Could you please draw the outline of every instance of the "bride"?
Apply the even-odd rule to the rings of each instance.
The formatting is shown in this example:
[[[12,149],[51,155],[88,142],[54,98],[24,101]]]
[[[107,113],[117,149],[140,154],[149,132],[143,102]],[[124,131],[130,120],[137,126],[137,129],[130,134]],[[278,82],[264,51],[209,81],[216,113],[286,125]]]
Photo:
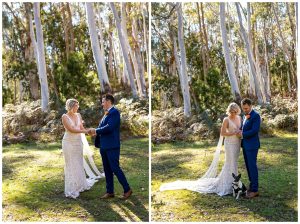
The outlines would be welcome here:
[[[99,172],[94,163],[92,156],[93,154],[89,147],[88,143],[84,134],[88,133],[88,129],[83,128],[83,122],[80,114],[77,113],[79,106],[79,102],[74,99],[68,99],[66,102],[66,107],[67,113],[62,115],[62,122],[65,129],[65,133],[62,142],[62,146],[65,163],[64,169],[65,179],[65,197],[77,198],[82,191],[90,189],[98,179],[104,176],[103,174]],[[83,155],[87,155],[91,168],[85,160]],[[86,172],[89,177],[87,180],[85,173]],[[92,168],[94,171],[93,173]]]
[[[232,173],[237,174],[237,164],[240,150],[241,142],[240,138],[237,135],[239,132],[242,122],[242,120],[239,115],[241,111],[239,106],[235,103],[231,103],[228,107],[226,113],[228,116],[224,118],[221,129],[221,134],[217,148],[214,157],[212,164],[204,175],[204,176],[197,180],[191,181],[177,181],[170,183],[163,184],[160,188],[160,191],[168,190],[185,189],[201,193],[215,193],[221,196],[233,193],[232,192],[232,187],[231,185],[233,180]],[[223,137],[225,137],[224,143],[225,147],[225,162],[219,175],[217,177],[217,171],[221,147],[222,147]]]

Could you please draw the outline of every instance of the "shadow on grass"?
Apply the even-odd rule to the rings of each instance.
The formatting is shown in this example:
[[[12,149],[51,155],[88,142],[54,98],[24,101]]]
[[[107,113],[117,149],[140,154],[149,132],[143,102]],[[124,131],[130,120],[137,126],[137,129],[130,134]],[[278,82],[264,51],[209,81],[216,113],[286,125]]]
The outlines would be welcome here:
[[[184,190],[176,191],[158,192],[156,184],[152,194],[153,220],[158,221],[259,221],[297,221],[297,135],[293,137],[280,137],[266,138],[262,139],[262,147],[259,152],[258,165],[259,170],[260,196],[251,200],[243,198],[237,201],[231,196],[220,197],[214,194],[201,194]],[[185,151],[184,145],[189,149],[199,146],[198,150],[205,150],[206,146],[203,148],[199,145],[192,144],[192,145],[180,143],[179,145],[167,144],[156,147],[156,152],[153,156],[152,177],[153,181],[164,182],[172,181],[180,178],[183,171],[185,179],[191,179],[192,174],[180,166],[182,161],[177,161],[176,154],[174,148],[178,151],[181,146],[181,151]],[[244,163],[242,151],[241,150],[239,161],[239,171],[242,175],[243,182],[247,185],[248,181],[248,177]],[[190,161],[196,156],[188,153],[184,156]],[[165,150],[168,150],[169,158],[161,156]],[[163,169],[156,169],[162,163],[165,173],[160,173]],[[204,163],[201,169],[206,170],[209,164]],[[177,208],[174,203],[180,205]],[[175,161],[168,159],[172,157]],[[210,146],[215,146],[211,143]]]
[[[3,151],[1,152],[5,153],[11,151],[11,147],[13,147],[13,150],[16,152],[26,152],[26,150],[35,151],[44,151],[42,150],[51,151],[55,151],[62,148],[62,144],[60,143],[48,143],[34,142],[31,142],[27,143],[22,143],[10,145],[3,147]]]
[[[26,173],[21,176],[19,172],[16,179],[7,178],[14,174],[14,167],[18,168],[22,167],[21,161],[26,159],[26,163],[35,163],[37,159],[33,156],[29,157],[15,157],[13,150],[19,155],[20,150],[28,149],[28,152],[39,150],[35,148],[36,144],[22,145],[16,145],[6,148],[7,158],[3,164],[5,172],[2,179],[6,181],[4,189],[6,194],[3,201],[3,209],[10,209],[14,221],[28,221],[45,220],[45,216],[48,221],[60,221],[68,219],[75,221],[101,221],[105,222],[110,221],[149,221],[148,208],[148,163],[148,142],[143,139],[136,139],[133,141],[124,141],[121,151],[121,164],[123,168],[134,193],[130,198],[124,201],[116,197],[110,200],[101,200],[100,196],[105,193],[105,179],[101,179],[88,191],[82,192],[77,200],[66,198],[64,194],[63,158],[56,152],[54,160],[60,165],[51,166],[51,161],[46,160],[31,169],[36,172],[42,168],[42,174],[31,177]],[[115,182],[116,194],[122,194],[122,188],[115,177]],[[13,206],[20,206],[26,213],[22,216],[18,216],[19,210],[13,210]],[[21,184],[16,192],[10,192],[9,186]],[[103,166],[99,161],[99,156],[97,153],[95,162],[101,171]],[[54,150],[53,146],[45,145],[43,150],[47,151],[48,146],[50,151]],[[55,144],[57,151],[60,144]]]
[[[32,155],[19,155],[11,158],[5,157],[2,158],[2,174],[3,178],[13,178],[14,173],[13,170],[14,170],[16,166],[20,165],[24,165],[23,166],[29,163],[29,161],[36,157]]]

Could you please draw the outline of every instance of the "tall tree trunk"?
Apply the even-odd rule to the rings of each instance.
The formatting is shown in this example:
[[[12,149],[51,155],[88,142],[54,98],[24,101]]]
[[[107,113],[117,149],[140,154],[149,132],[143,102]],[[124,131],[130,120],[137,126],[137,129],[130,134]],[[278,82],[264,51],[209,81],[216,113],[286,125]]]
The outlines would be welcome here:
[[[291,56],[291,60],[294,61],[297,55],[296,54],[297,48],[295,48],[297,44],[296,43],[296,34],[295,27],[291,14],[289,5],[294,3],[290,2],[286,2],[287,12],[289,19],[291,31],[292,31],[293,41],[291,45],[292,45],[291,52],[292,50]],[[295,78],[295,82],[297,82],[297,78]]]
[[[282,42],[282,46],[283,50],[288,58],[289,64],[291,71],[291,77],[295,80],[292,80],[292,81],[295,87],[298,84],[296,83],[297,77],[295,75],[295,69],[292,63],[292,58],[288,48],[288,46],[283,36],[283,35],[280,24],[278,16],[278,10],[276,10],[275,5],[277,3],[273,3],[272,6],[272,7],[274,14],[278,29],[280,38]]]
[[[109,49],[108,62],[109,76],[112,77],[113,77],[113,53],[114,47],[113,49],[112,33],[112,19],[113,18],[109,17],[109,29],[108,33],[109,43]]]
[[[133,71],[132,66],[129,59],[129,53],[127,48],[127,44],[126,44],[124,35],[122,31],[121,22],[118,14],[115,7],[114,3],[110,3],[110,7],[114,15],[116,25],[118,33],[119,39],[121,45],[123,56],[126,66],[128,73],[128,75],[132,92],[133,96],[133,97],[137,97],[137,90],[135,84],[133,75]]]
[[[40,3],[36,2],[34,4],[34,18],[36,27],[37,47],[37,63],[40,69],[39,70],[39,75],[41,90],[41,106],[43,111],[48,111],[49,97],[48,83],[46,71],[46,66],[44,48],[44,41],[40,16]]]
[[[266,94],[265,96],[266,90],[266,85],[263,84],[263,76],[261,66],[260,60],[260,56],[258,48],[258,44],[256,44],[254,50],[255,54],[255,58],[256,72],[258,79],[260,87],[260,90],[262,94],[263,100],[263,102],[266,102]],[[255,21],[254,20],[253,25],[254,29],[252,30],[256,33],[258,33],[257,30],[257,22]],[[257,42],[256,41],[255,35],[253,35],[253,43]]]
[[[129,43],[129,41],[127,31],[127,22],[126,7],[126,3],[124,2],[122,3],[121,4],[121,25],[123,32],[125,40],[125,42],[129,51],[130,57],[133,64],[134,74],[137,82],[138,92],[140,97],[145,97],[145,95],[143,91],[143,84],[140,78],[139,70],[139,66],[133,50],[132,49]],[[144,74],[143,75],[144,77]]]
[[[248,60],[250,64],[251,69],[253,72],[253,77],[255,85],[255,91],[258,98],[258,102],[259,104],[263,104],[264,103],[261,91],[260,90],[260,86],[259,81],[257,77],[257,72],[256,74],[254,59],[248,37],[246,32],[242,23],[242,18],[239,6],[239,3],[235,3],[238,15],[239,22],[240,26],[240,30],[245,44]],[[250,22],[249,20],[248,22]]]
[[[100,83],[101,91],[102,93],[111,91],[111,87],[109,81],[106,69],[105,67],[104,56],[100,50],[99,42],[97,33],[96,29],[94,13],[93,7],[93,3],[89,2],[86,2],[86,12],[88,25],[91,42],[94,59],[96,63],[97,70]]]
[[[269,61],[267,48],[267,44],[266,27],[265,19],[263,24],[264,30],[263,29],[264,43],[264,54],[265,52],[264,59],[265,57],[266,74],[265,80],[266,86],[266,101],[270,103],[271,99],[271,86],[270,88],[271,78],[269,68]]]
[[[229,79],[231,87],[232,94],[235,101],[239,103],[241,99],[240,91],[239,88],[236,76],[234,72],[234,68],[232,63],[231,60],[229,48],[228,43],[226,28],[225,21],[225,4],[224,2],[220,2],[220,21],[221,31],[223,46],[223,52],[225,57],[225,61],[227,72]]]
[[[252,44],[252,39],[254,35],[252,35],[251,22],[251,7],[250,2],[247,2],[247,20],[248,38],[251,51],[254,52],[252,48],[251,49]],[[255,86],[254,79],[255,71],[253,71],[251,66],[250,63],[251,62],[248,62],[249,66],[249,70],[250,74],[249,83],[250,89],[249,87],[250,92],[252,95],[256,95],[255,90]],[[253,41],[254,45],[255,43],[255,41]]]
[[[65,50],[67,61],[69,58],[70,51],[69,34],[69,25],[68,20],[66,14],[66,7],[64,3],[61,3],[61,8],[63,19],[64,34],[65,46]]]
[[[191,116],[191,107],[190,96],[188,78],[186,64],[186,53],[184,43],[183,23],[182,8],[182,3],[176,3],[176,8],[178,16],[178,40],[180,52],[181,57],[180,80],[182,91],[184,102],[184,114],[187,118]]]
[[[72,21],[72,14],[70,4],[69,2],[66,2],[66,9],[68,16],[68,24],[70,35],[70,53],[75,51],[75,44],[74,33]]]
[[[141,49],[138,40],[137,22],[133,17],[132,24],[132,31],[134,42],[135,57],[137,61],[138,75],[137,79],[138,77],[140,84],[141,88],[140,92],[141,91],[140,95],[143,97],[146,97],[146,89],[145,76],[144,65],[142,59],[141,53]]]
[[[231,49],[230,56],[233,65],[235,65],[234,68],[234,73],[236,77],[238,85],[239,87],[240,83],[239,66],[239,57],[237,53],[236,47],[233,43],[232,35],[231,24],[232,23],[233,23],[230,13],[230,5],[227,1],[228,22],[228,26],[229,40],[229,49]],[[225,17],[226,15],[226,9],[225,11]]]
[[[114,64],[116,73],[118,78],[118,83],[121,84],[122,84],[121,66],[121,56],[120,51],[119,53],[116,49],[116,43],[115,45],[113,41],[112,40],[113,52]],[[112,33],[111,39],[113,40],[113,35]]]
[[[208,41],[208,36],[206,30],[204,19],[204,15],[203,2],[200,2],[201,13],[202,17],[202,24],[204,37],[205,41],[206,53],[206,61],[207,59],[206,64],[208,69],[210,67],[209,54],[208,56],[209,52]]]
[[[31,35],[30,34],[30,29],[32,29],[32,21],[31,8],[30,3],[23,3],[25,4],[26,18],[26,28],[27,42],[25,52],[25,59],[28,63],[29,64],[33,64],[34,62],[34,47],[33,45],[35,41],[35,39],[32,39]],[[38,99],[39,99],[39,83],[38,77],[36,73],[30,69],[27,75],[29,82],[31,97],[34,101]]]
[[[147,4],[145,3],[141,3],[142,11],[143,24],[143,28],[144,36],[143,35],[144,43],[144,47],[146,51],[146,70],[148,73],[148,62],[149,58],[148,49],[148,29],[146,25],[147,8]]]
[[[102,67],[106,68],[105,57],[104,41],[104,35],[102,29],[103,26],[104,28],[102,21],[102,19],[100,15],[100,6],[98,9],[98,26],[99,30],[100,44],[100,51],[103,56],[103,60],[100,61],[102,65]]]
[[[177,68],[177,72],[180,82],[181,91],[183,89],[181,81],[181,73],[180,62],[178,54],[177,45],[177,40],[175,36],[176,35],[172,35],[172,37],[171,37],[173,41],[173,53],[175,61],[175,70],[174,74],[176,74],[176,70]],[[175,95],[179,95],[179,93],[179,92],[177,88],[174,92],[178,92],[178,94]],[[176,106],[177,103],[175,99],[175,101],[174,100]],[[172,72],[171,74],[173,74]],[[180,100],[179,101],[180,103]]]
[[[57,87],[56,82],[54,75],[54,63],[55,53],[53,49],[54,49],[54,45],[52,41],[51,47],[52,45],[52,49],[50,55],[49,53],[50,63],[50,71],[47,73],[49,73],[50,83],[52,83],[53,87],[53,89],[55,96],[55,100],[56,108],[59,108],[60,106],[59,96],[59,92]]]
[[[100,44],[100,50],[103,55],[105,55],[104,46],[104,35],[102,29],[103,25],[101,16],[100,13],[100,7],[99,9],[98,7],[99,11],[97,12],[98,16],[98,26],[99,30]]]
[[[294,45],[296,44],[296,32],[294,22],[293,22],[291,14],[289,5],[294,3],[290,2],[286,2],[285,5],[286,3],[288,17],[289,17],[290,26],[292,33]]]
[[[206,82],[207,70],[208,70],[207,65],[207,63],[205,49],[206,44],[204,40],[204,35],[202,29],[202,24],[201,20],[200,11],[199,3],[198,2],[196,3],[197,7],[197,11],[199,27],[200,35],[199,35],[201,46],[201,53],[203,65],[203,78],[204,82]]]
[[[291,87],[290,73],[291,72],[287,71],[287,81],[288,91],[290,94],[292,90]]]

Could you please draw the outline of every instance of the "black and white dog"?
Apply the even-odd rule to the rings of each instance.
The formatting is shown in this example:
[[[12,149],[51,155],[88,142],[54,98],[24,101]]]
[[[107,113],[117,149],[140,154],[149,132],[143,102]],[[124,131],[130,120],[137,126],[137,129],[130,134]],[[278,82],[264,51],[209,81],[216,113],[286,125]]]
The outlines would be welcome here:
[[[240,173],[237,177],[233,172],[232,175],[234,179],[234,181],[232,183],[233,197],[236,197],[234,198],[239,199],[239,197],[242,193],[242,195],[246,195],[247,193],[247,189],[240,179],[241,178],[241,174]]]

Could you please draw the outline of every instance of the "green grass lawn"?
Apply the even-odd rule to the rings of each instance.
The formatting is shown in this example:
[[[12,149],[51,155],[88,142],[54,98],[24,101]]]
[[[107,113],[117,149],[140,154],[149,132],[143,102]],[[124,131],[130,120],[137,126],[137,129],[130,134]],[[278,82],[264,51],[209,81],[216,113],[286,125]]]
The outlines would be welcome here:
[[[124,201],[117,197],[107,200],[98,199],[105,193],[105,178],[101,179],[93,186],[91,190],[81,193],[80,197],[75,200],[64,197],[64,172],[63,174],[64,161],[61,146],[61,142],[51,143],[33,143],[9,145],[3,147],[2,159],[3,163],[2,190],[3,221],[148,221],[149,201],[149,171],[148,138],[126,140],[122,142],[120,162],[122,168],[134,193],[130,198]],[[100,171],[103,171],[100,155],[97,149],[93,147],[94,151],[94,160]],[[115,178],[115,193],[119,196],[124,192],[116,177]]]
[[[185,180],[185,179],[194,180],[199,178],[204,174],[211,162],[217,141],[213,142],[198,142],[194,143],[180,142],[169,144],[156,145],[152,147],[152,221],[171,221],[176,222],[185,221],[216,221],[214,222],[226,221],[297,221],[298,206],[297,179],[297,134],[281,133],[274,137],[261,139],[261,148],[258,155],[259,181],[260,186],[259,190],[260,196],[251,200],[243,198],[237,201],[231,196],[220,197],[215,194],[202,194],[185,190],[168,191],[160,192],[159,188],[162,183],[174,181],[178,179]],[[242,175],[242,181],[248,186],[248,178],[241,151],[239,159],[239,171]],[[224,152],[223,150],[222,161],[224,161]]]

